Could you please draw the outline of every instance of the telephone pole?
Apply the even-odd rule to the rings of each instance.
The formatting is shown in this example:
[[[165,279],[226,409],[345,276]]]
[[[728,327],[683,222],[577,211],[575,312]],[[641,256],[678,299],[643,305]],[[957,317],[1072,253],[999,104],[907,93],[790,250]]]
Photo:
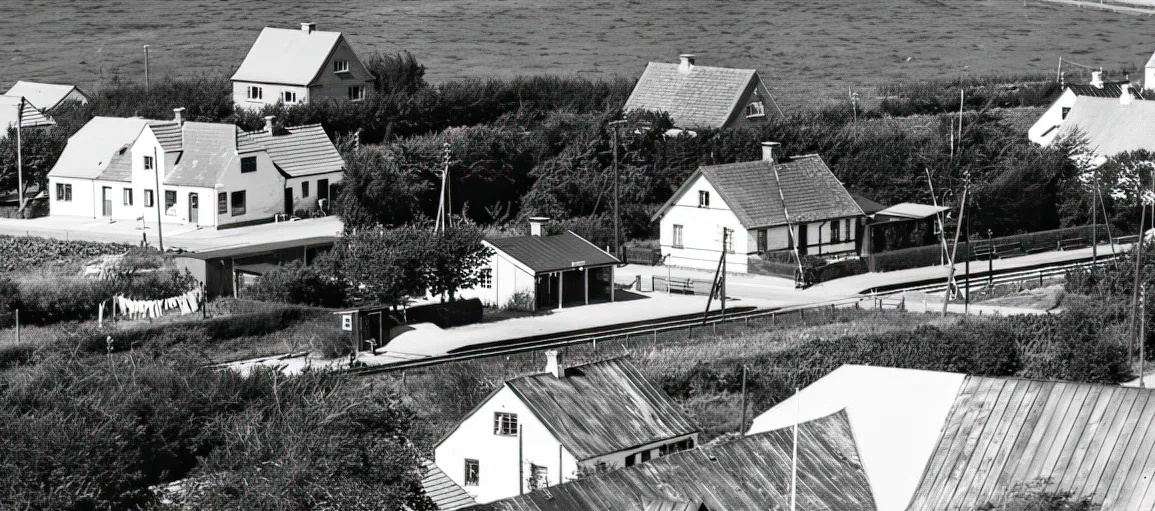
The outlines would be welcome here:
[[[23,188],[22,165],[22,117],[25,100],[23,96],[21,96],[17,114],[17,127],[16,131],[17,149],[17,166],[18,188],[17,190],[19,209],[22,213],[25,205],[25,200]]]
[[[625,119],[608,122],[613,129],[613,196],[614,218],[614,256],[621,259],[620,222],[620,211],[619,207],[620,197],[620,182],[618,155],[619,133],[619,126],[625,123]]]
[[[149,82],[149,51],[150,45],[147,44],[143,45],[145,58],[144,61],[144,74],[146,94],[149,92],[150,83]]]

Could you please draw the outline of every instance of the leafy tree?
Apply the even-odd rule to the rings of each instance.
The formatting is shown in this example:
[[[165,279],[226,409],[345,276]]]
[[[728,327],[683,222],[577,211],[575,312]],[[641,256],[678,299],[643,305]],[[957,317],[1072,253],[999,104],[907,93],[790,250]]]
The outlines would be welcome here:
[[[341,191],[336,200],[336,212],[348,226],[365,227],[377,225],[392,226],[405,224],[420,218],[421,212],[418,198],[431,188],[429,182],[422,179],[414,169],[391,152],[378,147],[364,147],[353,152],[346,158],[346,171]]]
[[[352,295],[358,298],[392,306],[401,305],[409,297],[423,295],[427,288],[427,262],[432,257],[429,228],[410,225],[392,228],[374,228],[360,229],[354,234],[345,236],[335,247],[333,252],[335,268],[353,286]]]
[[[308,265],[296,262],[280,266],[264,274],[248,292],[248,296],[253,299],[325,307],[339,307],[346,304],[346,287],[343,282],[334,276],[331,270],[332,265],[327,259],[331,256],[325,255]]]
[[[48,184],[48,174],[57,161],[67,142],[68,135],[61,128],[52,128],[23,128],[21,135],[21,146],[23,184],[24,188],[20,193],[25,193],[33,186],[46,191]],[[18,182],[17,143],[16,127],[9,127],[0,142],[0,190],[16,190]]]
[[[487,263],[493,251],[482,243],[483,232],[474,224],[459,220],[441,233],[433,233],[431,240],[431,248],[426,277],[429,293],[435,296],[439,295],[452,300],[460,289],[472,287],[478,284],[482,267]]]
[[[383,95],[404,94],[412,94],[427,86],[424,76],[426,71],[425,66],[419,63],[409,51],[392,54],[383,54],[379,52],[375,52],[366,59],[365,65],[374,78],[374,84],[376,92]]]

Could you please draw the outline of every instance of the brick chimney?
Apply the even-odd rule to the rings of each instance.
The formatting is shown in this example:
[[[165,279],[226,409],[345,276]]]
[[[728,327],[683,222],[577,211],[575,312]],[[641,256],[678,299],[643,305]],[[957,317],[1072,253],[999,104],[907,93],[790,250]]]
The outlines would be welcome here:
[[[1098,89],[1102,89],[1104,85],[1102,78],[1102,70],[1092,71],[1092,76],[1091,80],[1089,84],[1094,87]]]
[[[183,126],[184,119],[184,115],[185,107],[178,107],[173,109],[174,115],[174,121],[179,125]]]
[[[535,216],[528,219],[530,226],[530,234],[533,236],[542,236],[544,224],[549,221],[549,217],[543,217]]]
[[[316,31],[317,24],[313,22],[304,22],[300,23],[301,31],[307,34],[311,34],[312,32]]]
[[[558,350],[549,350],[545,352],[546,358],[546,362],[545,371],[560,379],[565,377],[565,370],[563,356]]]
[[[272,131],[274,122],[275,116],[269,115],[264,117],[264,125],[262,129]]]
[[[1130,90],[1130,83],[1125,83],[1120,86],[1122,91],[1119,100],[1121,105],[1130,105],[1132,101],[1132,94]]]
[[[695,63],[696,56],[693,54],[680,54],[680,61],[678,70],[683,73],[687,73],[694,67]]]
[[[762,142],[762,160],[764,161],[776,163],[780,158],[781,144],[777,142],[769,142]]]

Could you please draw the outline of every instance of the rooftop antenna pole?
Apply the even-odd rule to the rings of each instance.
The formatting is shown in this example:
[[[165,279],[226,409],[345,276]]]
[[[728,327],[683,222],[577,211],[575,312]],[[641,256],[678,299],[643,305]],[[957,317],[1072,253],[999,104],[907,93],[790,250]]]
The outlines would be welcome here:
[[[796,403],[796,416],[793,427],[792,465],[791,478],[791,490],[790,507],[791,511],[796,511],[797,481],[798,442],[798,423],[800,419],[800,401],[798,388],[796,387],[794,396]]]
[[[149,81],[149,51],[150,45],[146,44],[143,47],[145,56],[144,65],[145,63],[144,72],[146,94],[149,93],[150,84]]]
[[[25,98],[21,96],[17,114],[16,140],[17,142],[17,167],[18,187],[17,191],[18,197],[19,210],[23,211],[25,204],[25,200],[23,187],[22,166],[22,115],[25,102]]]

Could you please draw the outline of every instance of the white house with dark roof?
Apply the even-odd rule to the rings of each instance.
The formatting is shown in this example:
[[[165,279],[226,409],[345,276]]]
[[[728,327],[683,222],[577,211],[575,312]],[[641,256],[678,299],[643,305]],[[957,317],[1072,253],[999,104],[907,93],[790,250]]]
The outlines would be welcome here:
[[[234,103],[240,108],[259,109],[266,105],[281,103],[289,105],[324,99],[364,100],[373,92],[373,77],[340,32],[318,31],[315,23],[301,23],[300,29],[286,29],[267,27],[263,29],[232,78]]]
[[[332,169],[342,161],[330,142],[330,151],[318,151],[315,147],[317,127],[288,128],[289,135],[271,136],[264,132],[244,133],[231,124],[183,121],[183,109],[177,108],[174,120],[165,121],[131,118],[95,117],[70,138],[63,153],[49,174],[49,215],[81,216],[115,221],[156,220],[156,208],[160,208],[161,221],[219,228],[265,222],[290,209],[293,203],[286,200],[293,189],[285,187],[288,181],[322,174],[334,180]],[[296,176],[289,174],[284,168],[294,169]],[[317,169],[312,175],[305,167]]]
[[[31,102],[39,109],[44,112],[49,112],[69,102],[74,102],[80,104],[87,104],[89,99],[87,95],[77,87],[73,85],[18,81],[4,94],[8,96],[23,96]]]
[[[756,161],[700,167],[692,173],[682,185],[651,219],[660,222],[660,247],[668,265],[715,270],[722,255],[723,230],[729,231],[726,260],[728,271],[742,273],[747,272],[749,257],[769,252],[791,250],[796,244],[801,255],[842,256],[856,254],[858,229],[866,214],[817,154],[783,159],[777,157],[779,144],[767,141],[763,146],[763,159]]]
[[[482,270],[481,280],[476,287],[460,290],[460,296],[467,298],[478,298],[485,304],[500,307],[510,306],[515,302],[524,302],[517,306],[536,310],[614,301],[614,266],[620,263],[618,259],[571,231],[550,235],[543,234],[546,217],[531,217],[529,235],[487,239],[482,242],[493,252],[487,264]]]
[[[1142,149],[1155,152],[1155,101],[1140,100],[1129,94],[1125,87],[1121,96],[1117,98],[1081,97],[1074,103],[1058,133],[1056,140],[1079,137],[1086,143],[1086,149],[1093,161],[1100,161],[1120,153]]]
[[[1136,100],[1155,100],[1155,84],[1149,80],[1145,85],[1147,90],[1136,88],[1127,81],[1115,82],[1107,82],[1103,80],[1101,71],[1093,71],[1091,81],[1086,84],[1067,84],[1060,95],[1028,130],[1028,138],[1034,143],[1045,146],[1051,145],[1062,130],[1068,116],[1077,101],[1082,97],[1119,99],[1126,88]],[[1155,68],[1149,63],[1150,72],[1155,74]]]
[[[479,502],[490,502],[573,480],[586,471],[612,469],[644,463],[652,459],[695,447],[698,440],[698,431],[684,411],[626,360],[618,358],[567,367],[559,352],[550,351],[544,372],[506,381],[463,418],[435,447],[435,462],[448,477],[461,486]]]
[[[677,64],[657,62],[649,62],[622,109],[627,113],[633,111],[657,111],[669,113],[675,127],[687,130],[738,127],[764,121],[769,113],[770,92],[754,69],[739,69],[696,65],[695,55],[683,54]]]

